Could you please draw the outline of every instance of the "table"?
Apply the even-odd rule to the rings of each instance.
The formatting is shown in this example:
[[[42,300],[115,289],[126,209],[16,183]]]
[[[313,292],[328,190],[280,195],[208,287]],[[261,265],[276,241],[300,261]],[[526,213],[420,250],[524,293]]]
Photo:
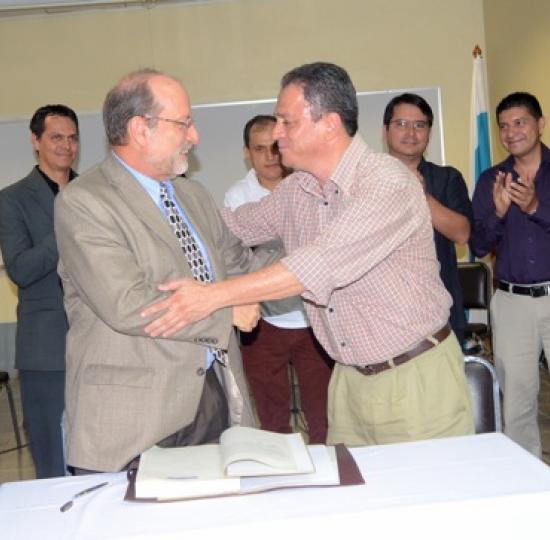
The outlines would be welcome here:
[[[337,488],[314,488],[283,490],[253,495],[164,503],[135,503],[122,500],[126,486],[125,473],[7,483],[0,486],[0,535],[3,540],[24,539],[158,539],[195,538],[208,539],[247,538],[291,540],[303,538],[408,538],[437,539],[517,538],[547,537],[548,531],[547,513],[550,506],[550,469],[502,434],[493,433],[472,436],[351,449],[366,480],[366,485]],[[58,508],[80,490],[106,480],[110,482],[108,486],[77,500],[70,511],[61,514]]]

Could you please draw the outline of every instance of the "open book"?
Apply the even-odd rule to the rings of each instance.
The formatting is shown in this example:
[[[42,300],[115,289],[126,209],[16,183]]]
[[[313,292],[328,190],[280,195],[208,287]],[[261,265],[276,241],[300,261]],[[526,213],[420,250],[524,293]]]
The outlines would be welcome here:
[[[287,487],[341,485],[340,465],[335,448],[322,445],[314,445],[306,447],[300,434],[279,434],[251,428],[237,426],[228,429],[221,435],[220,444],[170,448],[154,447],[142,454],[137,474],[132,476],[127,496],[129,500],[151,500],[164,501],[252,493]],[[345,484],[365,483],[351,455],[342,445],[338,453],[351,465],[353,481],[346,479]]]

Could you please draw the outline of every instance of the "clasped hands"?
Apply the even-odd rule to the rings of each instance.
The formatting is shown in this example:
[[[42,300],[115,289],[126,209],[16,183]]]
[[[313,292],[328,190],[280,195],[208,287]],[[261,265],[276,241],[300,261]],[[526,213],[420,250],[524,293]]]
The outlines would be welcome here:
[[[517,181],[513,181],[512,177],[512,173],[506,173],[498,171],[493,186],[493,197],[496,213],[499,218],[504,217],[510,207],[511,203],[515,203],[524,213],[532,214],[538,209],[538,200],[536,196],[534,178],[530,175],[525,175],[522,177],[518,177]]]
[[[203,283],[190,279],[179,279],[159,285],[159,290],[172,293],[168,297],[148,307],[141,312],[142,317],[148,317],[159,314],[158,318],[145,327],[145,332],[152,337],[170,337],[186,326],[208,317],[213,312],[223,306],[217,304],[215,296],[212,292],[212,284]],[[233,307],[233,325],[243,331],[250,331],[256,326],[260,316],[259,304],[255,303]]]

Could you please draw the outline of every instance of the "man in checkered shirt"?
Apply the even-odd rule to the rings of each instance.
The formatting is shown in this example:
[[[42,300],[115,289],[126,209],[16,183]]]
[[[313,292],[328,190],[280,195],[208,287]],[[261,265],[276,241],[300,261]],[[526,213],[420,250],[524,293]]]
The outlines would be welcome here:
[[[273,130],[285,165],[297,171],[282,182],[277,190],[257,203],[246,204],[235,211],[224,210],[224,217],[230,229],[249,246],[280,237],[288,255],[265,269],[231,280],[206,285],[183,279],[160,286],[174,294],[144,311],[144,315],[160,314],[158,319],[145,327],[150,336],[169,335],[222,307],[301,295],[314,332],[336,364],[329,387],[329,444],[367,445],[470,434],[474,431],[471,402],[464,374],[462,351],[447,321],[452,300],[440,280],[429,211],[419,182],[402,164],[390,156],[370,150],[357,132],[358,109],[355,89],[346,71],[331,63],[311,63],[297,68],[284,75],[276,109],[277,124]]]

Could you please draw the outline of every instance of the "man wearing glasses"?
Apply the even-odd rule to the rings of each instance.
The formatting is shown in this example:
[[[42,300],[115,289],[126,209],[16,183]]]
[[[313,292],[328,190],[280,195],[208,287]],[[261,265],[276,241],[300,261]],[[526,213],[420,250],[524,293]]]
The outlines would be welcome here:
[[[184,276],[208,283],[251,268],[252,255],[225,226],[211,197],[201,185],[179,176],[187,169],[188,153],[200,138],[192,120],[188,94],[179,81],[149,69],[127,75],[105,98],[103,116],[112,155],[65,189],[55,205],[55,224],[67,313],[70,325],[67,341],[67,461],[78,475],[93,471],[119,471],[151,445],[178,446],[216,442],[221,432],[231,424],[254,425],[239,350],[232,324],[250,331],[260,315],[258,306],[221,310],[169,338],[151,339],[143,329],[145,320],[139,313],[148,305],[164,297],[156,285],[166,280]]]
[[[423,187],[430,212],[433,227],[437,258],[440,264],[440,275],[444,285],[453,298],[449,321],[460,344],[463,345],[464,338],[465,318],[457,267],[455,244],[464,245],[468,242],[473,217],[471,204],[465,182],[460,172],[456,168],[439,166],[424,159],[424,154],[428,145],[433,121],[433,113],[429,104],[420,95],[405,93],[392,99],[386,107],[383,118],[384,128],[384,137],[389,154],[397,158],[416,176]]]

